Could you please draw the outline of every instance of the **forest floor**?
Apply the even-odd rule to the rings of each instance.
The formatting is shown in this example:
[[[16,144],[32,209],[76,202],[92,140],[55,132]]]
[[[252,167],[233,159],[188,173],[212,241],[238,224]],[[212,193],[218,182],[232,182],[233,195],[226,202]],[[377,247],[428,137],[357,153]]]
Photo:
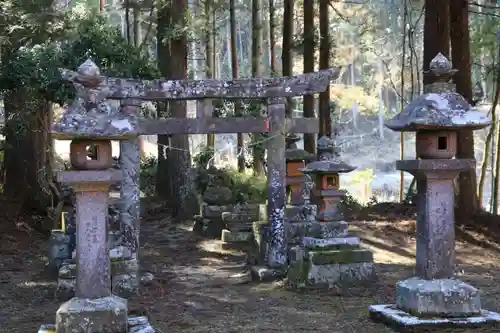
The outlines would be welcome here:
[[[392,204],[381,204],[359,216],[360,221],[351,222],[351,231],[362,238],[364,245],[374,251],[379,279],[371,287],[334,292],[319,292],[297,293],[283,290],[281,283],[267,283],[229,284],[221,273],[228,265],[243,260],[239,253],[221,253],[213,250],[215,241],[202,239],[192,233],[190,224],[169,224],[168,214],[150,203],[144,211],[148,212],[142,221],[142,268],[155,274],[154,284],[141,288],[141,295],[131,298],[129,305],[131,313],[147,315],[158,333],[188,332],[192,333],[257,332],[265,333],[278,332],[296,333],[309,332],[347,333],[352,332],[388,333],[393,331],[383,325],[370,321],[367,309],[369,305],[395,302],[395,281],[411,276],[415,259],[415,224],[412,209]],[[53,323],[59,302],[54,299],[55,282],[47,277],[44,266],[47,243],[40,235],[21,233],[0,233],[0,332],[19,333],[36,332],[40,324]],[[479,288],[484,292],[483,307],[489,310],[500,311],[500,240],[487,237],[500,237],[498,227],[487,232],[481,231],[488,224],[499,226],[498,219],[491,220],[483,216],[467,227],[457,228],[457,274],[459,278]],[[500,332],[500,328],[453,330],[453,332]]]

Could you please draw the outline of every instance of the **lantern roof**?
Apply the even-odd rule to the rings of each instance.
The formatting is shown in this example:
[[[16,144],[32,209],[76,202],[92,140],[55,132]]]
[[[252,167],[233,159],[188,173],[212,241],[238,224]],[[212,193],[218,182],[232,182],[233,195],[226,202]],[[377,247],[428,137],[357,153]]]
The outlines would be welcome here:
[[[118,101],[114,101],[107,99],[110,91],[108,86],[104,83],[105,79],[100,73],[100,68],[90,59],[84,62],[70,77],[63,77],[72,82],[76,90],[76,95],[74,100],[64,111],[61,117],[53,124],[51,129],[52,137],[56,139],[67,140],[78,138],[118,140],[130,138],[138,136],[138,124],[137,115],[120,113],[120,106]]]
[[[453,69],[450,61],[440,53],[430,62],[429,71],[424,74],[434,77],[434,83],[424,86],[424,93],[405,106],[403,110],[393,118],[386,122],[385,126],[395,131],[441,130],[450,130],[469,129],[473,130],[483,128],[491,124],[490,119],[485,115],[470,105],[464,97],[455,92],[456,85],[448,82],[458,70]]]

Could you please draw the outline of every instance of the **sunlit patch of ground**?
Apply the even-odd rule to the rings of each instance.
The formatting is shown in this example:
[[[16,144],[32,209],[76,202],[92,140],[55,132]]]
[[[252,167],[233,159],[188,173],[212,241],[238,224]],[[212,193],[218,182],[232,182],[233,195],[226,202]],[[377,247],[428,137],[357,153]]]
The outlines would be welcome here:
[[[216,241],[200,239],[190,231],[190,224],[173,225],[164,217],[159,218],[149,215],[142,223],[141,238],[142,250],[141,254],[142,268],[153,273],[156,278],[151,286],[142,288],[140,295],[130,299],[129,306],[131,313],[148,315],[159,333],[176,333],[275,332],[279,333],[328,332],[348,333],[353,332],[388,333],[393,331],[382,325],[369,321],[367,309],[369,305],[395,302],[395,284],[398,280],[412,276],[415,252],[415,221],[396,221],[352,222],[351,232],[362,238],[363,244],[374,252],[379,279],[369,287],[340,290],[299,293],[284,290],[282,283],[246,284],[230,284],[225,282],[228,276],[234,272],[228,268],[241,263],[241,254],[228,251],[224,253],[217,252]],[[0,332],[36,332],[40,324],[54,322],[56,311],[60,303],[52,297],[55,285],[44,273],[44,264],[39,254],[45,252],[46,244],[32,239],[23,243],[4,238],[0,245]],[[500,296],[500,277],[497,273],[500,267],[500,257],[495,247],[484,249],[469,242],[459,241],[457,245],[457,276],[483,290],[483,306],[490,310],[500,311],[498,300]],[[491,329],[453,330],[469,333],[496,332]]]

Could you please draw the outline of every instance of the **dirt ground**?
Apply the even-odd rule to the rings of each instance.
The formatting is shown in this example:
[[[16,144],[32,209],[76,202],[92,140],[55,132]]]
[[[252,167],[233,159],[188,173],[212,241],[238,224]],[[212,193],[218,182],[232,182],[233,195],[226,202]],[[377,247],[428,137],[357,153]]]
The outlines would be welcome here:
[[[414,221],[396,219],[392,214],[389,219],[380,213],[375,221],[350,223],[352,232],[362,237],[364,245],[374,251],[379,280],[370,287],[341,291],[296,293],[283,290],[281,283],[248,284],[230,285],[222,272],[228,271],[229,265],[241,262],[244,258],[238,253],[221,253],[214,251],[214,241],[199,238],[190,231],[190,224],[172,225],[166,215],[146,209],[150,213],[143,217],[141,234],[142,238],[142,268],[153,273],[155,277],[154,284],[142,288],[140,295],[129,300],[130,313],[147,315],[158,333],[203,332],[225,333],[276,332],[290,333],[307,332],[349,333],[354,332],[384,333],[393,331],[381,324],[373,323],[368,319],[368,305],[391,303],[395,298],[395,284],[397,280],[411,276],[415,257]],[[0,237],[0,332],[19,333],[36,332],[40,324],[53,323],[59,302],[54,299],[55,282],[47,277],[44,266],[47,243],[40,235],[12,234],[2,233]],[[500,245],[495,241],[487,238],[492,235],[457,227],[457,276],[484,291],[483,307],[489,310],[500,311],[500,275]],[[500,332],[500,328],[457,330],[452,332]]]

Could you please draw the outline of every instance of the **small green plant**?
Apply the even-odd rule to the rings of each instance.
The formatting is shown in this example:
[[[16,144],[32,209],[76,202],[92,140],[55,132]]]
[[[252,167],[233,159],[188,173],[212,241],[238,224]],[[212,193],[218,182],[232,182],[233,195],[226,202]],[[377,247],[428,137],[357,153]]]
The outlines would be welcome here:
[[[145,196],[152,196],[155,194],[156,176],[156,172],[158,160],[155,156],[151,155],[141,159],[140,170],[140,186],[141,192],[143,192]]]
[[[363,206],[353,195],[348,192],[347,192],[340,202],[340,206],[343,211],[346,212],[353,212],[361,210]]]

